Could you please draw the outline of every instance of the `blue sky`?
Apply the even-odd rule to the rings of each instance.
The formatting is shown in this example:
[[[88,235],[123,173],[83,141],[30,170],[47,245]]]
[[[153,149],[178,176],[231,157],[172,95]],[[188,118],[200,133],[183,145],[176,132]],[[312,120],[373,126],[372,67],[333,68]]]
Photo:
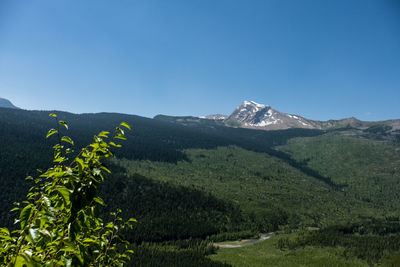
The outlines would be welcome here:
[[[400,118],[400,6],[397,0],[303,0],[228,0],[167,0],[152,1],[104,0],[81,1],[77,0],[51,0],[29,1],[1,0],[0,5],[0,94],[22,108],[46,110],[55,109],[77,113],[106,111],[134,114],[151,117],[157,114],[180,115],[203,115],[215,113],[230,114],[244,99],[270,105],[278,110],[320,120],[335,119],[353,116],[365,120],[378,120]]]

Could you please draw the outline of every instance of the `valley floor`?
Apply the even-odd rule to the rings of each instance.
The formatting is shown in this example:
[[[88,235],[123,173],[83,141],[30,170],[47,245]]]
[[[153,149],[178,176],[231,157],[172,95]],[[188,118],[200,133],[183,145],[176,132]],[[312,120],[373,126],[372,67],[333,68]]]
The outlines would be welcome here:
[[[353,257],[344,257],[344,248],[338,247],[321,247],[307,246],[291,250],[292,249],[279,249],[278,244],[279,240],[285,238],[295,238],[296,234],[281,234],[279,235],[275,235],[270,238],[251,246],[235,248],[220,248],[216,254],[208,256],[210,259],[221,262],[240,267],[275,266],[327,266],[331,267],[338,266],[349,266],[353,267],[360,266],[370,266],[366,261]],[[384,263],[378,266],[393,266],[388,264]]]

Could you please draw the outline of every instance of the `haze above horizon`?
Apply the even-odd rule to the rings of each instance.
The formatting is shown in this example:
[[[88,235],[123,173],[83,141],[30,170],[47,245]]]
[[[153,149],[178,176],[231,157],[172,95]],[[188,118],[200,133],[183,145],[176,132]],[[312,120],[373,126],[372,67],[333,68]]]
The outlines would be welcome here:
[[[5,0],[0,2],[0,96],[9,99],[17,106],[25,109],[62,110],[76,113],[97,112],[117,112],[152,117],[157,114],[198,116],[218,113],[229,114],[244,100],[252,100],[286,113],[297,114],[313,120],[337,119],[354,116],[362,120],[383,120],[400,118],[400,3],[394,0],[332,1],[306,0],[232,1],[125,1],[56,1],[44,0],[39,2]]]

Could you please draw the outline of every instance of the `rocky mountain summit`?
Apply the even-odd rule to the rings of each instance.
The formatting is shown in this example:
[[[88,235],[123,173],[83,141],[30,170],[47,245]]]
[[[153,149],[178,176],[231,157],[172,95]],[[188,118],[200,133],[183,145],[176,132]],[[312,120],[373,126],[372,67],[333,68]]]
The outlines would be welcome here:
[[[318,124],[311,120],[306,119],[298,115],[294,115],[283,113],[271,108],[270,106],[257,103],[253,101],[245,101],[236,108],[233,112],[225,121],[228,125],[249,128],[261,128],[276,129],[299,128],[309,128],[311,129],[320,128]]]

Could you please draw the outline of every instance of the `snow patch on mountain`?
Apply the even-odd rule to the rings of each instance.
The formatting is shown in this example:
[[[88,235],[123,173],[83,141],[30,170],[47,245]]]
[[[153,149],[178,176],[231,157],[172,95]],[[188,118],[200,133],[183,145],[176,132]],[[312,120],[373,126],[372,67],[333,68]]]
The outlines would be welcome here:
[[[201,116],[199,117],[202,119],[218,120],[224,120],[228,118],[228,116],[227,115],[219,114],[211,114],[213,115]]]

